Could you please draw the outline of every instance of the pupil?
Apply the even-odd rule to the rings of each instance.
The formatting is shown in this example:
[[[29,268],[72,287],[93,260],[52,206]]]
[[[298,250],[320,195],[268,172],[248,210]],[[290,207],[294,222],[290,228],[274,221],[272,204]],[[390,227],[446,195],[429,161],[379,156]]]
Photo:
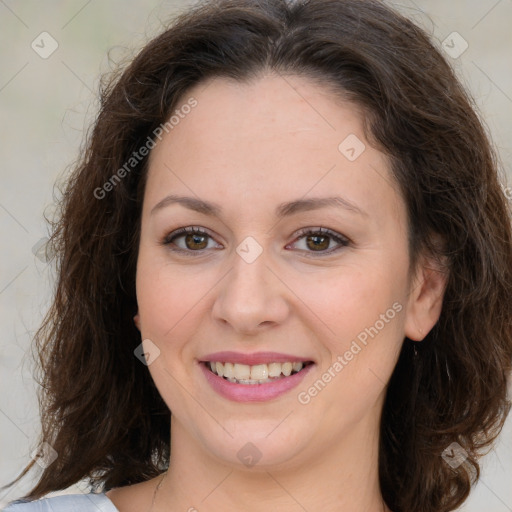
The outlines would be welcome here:
[[[327,249],[329,245],[329,237],[327,236],[309,236],[308,238],[308,242],[313,241],[312,249],[313,248]],[[321,240],[321,242],[318,241]]]
[[[206,247],[207,243],[204,241],[206,237],[204,235],[194,234],[188,234],[186,237],[186,241],[187,247],[191,248],[202,249]],[[200,247],[190,247],[189,245],[189,241],[193,244],[198,244],[202,246]],[[202,238],[203,242],[201,244],[201,240]]]

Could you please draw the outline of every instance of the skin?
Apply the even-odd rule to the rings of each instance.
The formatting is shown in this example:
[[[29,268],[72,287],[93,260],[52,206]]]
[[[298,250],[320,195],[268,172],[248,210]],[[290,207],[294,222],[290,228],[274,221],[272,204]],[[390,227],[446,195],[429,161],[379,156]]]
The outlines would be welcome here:
[[[446,280],[427,257],[421,257],[417,269],[409,269],[406,206],[390,174],[388,159],[365,139],[360,111],[303,77],[266,74],[247,84],[216,77],[189,90],[182,103],[192,96],[199,102],[152,150],[144,199],[136,284],[139,310],[135,320],[143,341],[149,339],[161,352],[147,368],[171,411],[171,466],[158,492],[153,511],[226,511],[245,510],[380,512],[385,509],[378,484],[378,430],[386,388],[405,336],[420,342],[439,319]],[[207,383],[196,361],[206,354],[223,350],[246,352],[272,351],[288,353],[314,360],[317,364],[298,387],[269,402],[236,403],[219,396]],[[374,325],[395,303],[403,307],[307,405],[296,398],[323,375],[364,329]],[[329,207],[277,219],[273,211],[281,203],[301,198],[343,196],[364,211],[363,215],[341,208]],[[149,510],[159,477],[143,483],[111,490],[107,494],[121,512]],[[208,246],[196,257],[174,252],[161,241],[176,229],[193,225],[209,230]],[[168,194],[189,196],[220,204],[223,210],[219,218],[196,212],[176,203],[151,213],[152,208]],[[325,227],[350,240],[346,247],[331,239],[323,254],[298,233],[299,229]],[[367,147],[358,158],[351,162],[337,148],[349,134],[355,134]],[[255,239],[263,251],[253,263],[247,263],[235,250],[248,235]],[[250,441],[262,455],[253,467],[243,465],[236,453]],[[173,243],[192,253],[197,246],[183,236]]]

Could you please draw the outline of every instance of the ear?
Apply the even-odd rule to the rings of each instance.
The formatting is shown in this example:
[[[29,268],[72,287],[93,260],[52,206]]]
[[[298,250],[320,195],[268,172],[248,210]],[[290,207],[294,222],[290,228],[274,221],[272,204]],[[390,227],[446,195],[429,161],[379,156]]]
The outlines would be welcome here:
[[[134,322],[138,330],[140,331],[140,317],[138,311],[134,317],[133,316]]]
[[[433,258],[422,257],[418,263],[415,275],[411,282],[404,328],[405,328],[405,335],[410,339],[416,341],[422,341],[434,326],[438,320],[441,313],[443,298],[446,287],[448,276],[446,262],[440,262]]]

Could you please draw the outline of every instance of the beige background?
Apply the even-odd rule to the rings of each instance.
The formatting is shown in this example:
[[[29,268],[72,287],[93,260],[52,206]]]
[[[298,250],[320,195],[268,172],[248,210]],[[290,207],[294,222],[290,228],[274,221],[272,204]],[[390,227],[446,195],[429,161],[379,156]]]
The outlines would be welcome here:
[[[100,73],[108,69],[107,51],[113,48],[114,61],[126,53],[125,48],[138,49],[147,38],[160,30],[162,20],[191,2],[140,0],[72,0],[66,1],[0,0],[0,152],[0,222],[2,237],[0,248],[0,318],[3,334],[0,341],[0,485],[10,481],[28,461],[33,450],[38,428],[38,413],[29,348],[31,336],[47,308],[52,288],[52,272],[50,266],[33,254],[34,248],[47,234],[42,212],[51,215],[53,185],[77,155],[84,131],[96,112],[96,95]],[[512,47],[512,0],[425,0],[402,0],[394,4],[426,28],[440,43],[455,31],[464,39],[455,36],[455,50],[461,50],[467,41],[468,49],[456,58],[448,57],[473,95],[500,151],[508,181],[512,186],[512,66],[510,58]],[[462,511],[504,512],[512,510],[512,423],[510,418],[495,451],[485,458],[482,478]],[[44,30],[58,42],[58,49],[44,60],[30,46]],[[26,492],[31,482],[27,479],[11,490],[0,492],[0,506]],[[74,492],[83,486],[77,486],[67,490]]]

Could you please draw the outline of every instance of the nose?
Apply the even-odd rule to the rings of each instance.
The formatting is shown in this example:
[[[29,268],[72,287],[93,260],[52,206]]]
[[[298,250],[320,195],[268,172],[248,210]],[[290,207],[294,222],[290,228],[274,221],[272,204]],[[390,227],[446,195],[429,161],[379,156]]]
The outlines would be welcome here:
[[[289,314],[289,302],[286,297],[287,289],[283,283],[270,268],[264,251],[255,261],[249,263],[237,254],[234,255],[234,263],[231,270],[221,282],[213,307],[212,313],[215,321],[228,325],[239,334],[248,335],[254,335],[265,329],[274,327],[285,322]]]

